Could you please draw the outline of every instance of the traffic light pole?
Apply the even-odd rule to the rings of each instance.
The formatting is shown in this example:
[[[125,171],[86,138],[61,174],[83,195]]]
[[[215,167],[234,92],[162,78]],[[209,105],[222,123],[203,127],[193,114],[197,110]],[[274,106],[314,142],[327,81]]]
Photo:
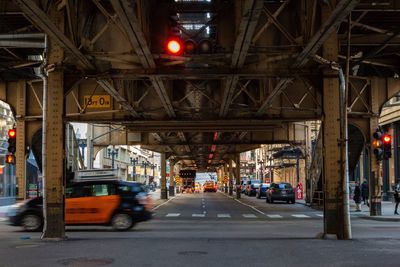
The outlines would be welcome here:
[[[15,153],[16,175],[16,182],[18,185],[18,192],[17,199],[23,200],[27,198],[26,189],[26,185],[27,181],[26,176],[26,160],[25,153],[26,155],[25,142],[25,135],[26,123],[24,118],[26,117],[26,86],[25,81],[20,81],[16,83],[17,91],[17,101],[16,112],[17,116],[16,131],[16,149]]]
[[[375,157],[373,152],[375,148],[372,139],[373,135],[379,127],[378,122],[378,116],[373,116],[375,117],[370,118],[370,130],[371,144],[369,156],[370,168],[369,194],[370,210],[370,216],[377,216],[382,215],[381,206],[381,186],[382,182],[381,161],[379,157]],[[371,80],[371,111],[375,114],[379,114],[379,98],[380,88],[382,88],[383,84],[380,84],[378,79],[375,78]]]

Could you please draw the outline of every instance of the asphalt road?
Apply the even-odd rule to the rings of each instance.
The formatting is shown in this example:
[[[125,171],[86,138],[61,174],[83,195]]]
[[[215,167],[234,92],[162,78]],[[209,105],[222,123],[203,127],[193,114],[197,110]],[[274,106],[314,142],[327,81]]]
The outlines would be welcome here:
[[[381,222],[352,218],[352,230],[354,239],[349,241],[331,240],[323,240],[316,237],[323,231],[322,213],[300,204],[287,204],[283,203],[267,204],[264,199],[258,199],[245,196],[239,202],[222,193],[181,194],[153,210],[155,215],[153,220],[136,225],[130,232],[115,232],[107,227],[67,227],[68,241],[58,242],[40,241],[40,233],[24,233],[17,227],[9,226],[0,221],[0,267],[11,266],[370,266],[383,265],[400,266],[400,222]]]

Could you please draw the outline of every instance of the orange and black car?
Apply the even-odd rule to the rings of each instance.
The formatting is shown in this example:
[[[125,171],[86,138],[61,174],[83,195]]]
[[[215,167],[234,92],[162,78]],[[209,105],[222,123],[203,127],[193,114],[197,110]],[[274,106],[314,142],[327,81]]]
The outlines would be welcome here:
[[[135,223],[148,220],[152,218],[151,209],[151,199],[146,192],[142,184],[138,183],[113,180],[109,181],[89,181],[72,183],[68,185],[66,189],[65,208],[65,221],[66,225],[110,225],[117,230],[129,230]],[[42,208],[44,200],[40,197],[28,201],[16,206],[8,211],[9,220],[12,225],[21,226],[28,231],[39,231],[43,226],[43,213]]]

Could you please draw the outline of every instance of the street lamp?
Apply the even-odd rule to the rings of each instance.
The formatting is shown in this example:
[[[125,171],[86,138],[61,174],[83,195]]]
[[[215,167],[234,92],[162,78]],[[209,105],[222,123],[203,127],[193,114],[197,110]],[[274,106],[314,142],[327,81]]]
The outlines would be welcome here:
[[[119,156],[118,155],[118,149],[110,148],[106,149],[108,150],[108,157],[111,157],[112,162],[111,166],[112,164],[111,168],[114,169],[114,165],[115,157]]]
[[[138,163],[139,159],[137,157],[135,158],[130,157],[130,161],[132,166],[132,170],[131,177],[132,181],[136,181],[136,164]]]
[[[272,164],[273,158],[271,154],[268,158],[269,159],[270,175],[270,183],[274,182],[273,181],[273,168]]]
[[[259,160],[258,162],[260,165],[260,172],[261,176],[260,179],[260,183],[263,183],[264,178],[263,176],[264,162],[263,160]]]
[[[145,179],[144,184],[146,184],[147,180],[147,165],[148,167],[151,163],[147,160],[144,160],[142,163],[143,168],[144,166],[144,173]]]

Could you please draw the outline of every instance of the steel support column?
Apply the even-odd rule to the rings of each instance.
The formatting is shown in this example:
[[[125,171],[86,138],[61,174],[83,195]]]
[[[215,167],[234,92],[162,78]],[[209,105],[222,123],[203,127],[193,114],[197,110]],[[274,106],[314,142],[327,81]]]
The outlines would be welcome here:
[[[160,158],[161,164],[161,194],[160,198],[163,199],[168,199],[167,193],[166,182],[166,158],[165,153],[161,153],[161,160]]]
[[[236,198],[239,199],[241,198],[241,191],[238,185],[240,185],[241,180],[240,177],[240,153],[237,153],[235,156],[236,167],[235,169],[236,187]]]
[[[44,122],[43,129],[45,129],[43,135],[43,173],[44,195],[44,213],[45,221],[42,239],[65,239],[64,209],[64,198],[63,189],[65,185],[63,175],[64,177],[64,128],[63,115],[64,107],[63,73],[60,69],[49,73],[48,78],[47,97],[50,101],[47,101],[47,108],[44,112]],[[62,54],[62,49],[53,42],[50,41],[51,45],[51,53],[57,54]],[[53,60],[49,61],[54,63],[59,61]],[[61,55],[53,57],[62,57]]]
[[[25,138],[26,134],[26,124],[25,120],[26,110],[26,85],[25,81],[20,81],[16,83],[17,96],[16,111],[16,133],[17,131],[16,140],[16,180],[18,187],[18,193],[17,198],[22,200],[27,198],[26,190],[26,182],[27,184],[26,175],[26,155],[25,157],[26,149],[25,150],[26,142]]]
[[[174,180],[175,174],[174,170],[175,162],[174,160],[171,160],[169,161],[170,165],[170,181],[169,192],[169,196],[175,196],[175,188],[174,184],[175,182]]]
[[[343,195],[342,185],[341,160],[341,153],[339,140],[341,128],[340,119],[340,103],[339,80],[337,77],[331,78],[323,78],[323,123],[322,127],[323,133],[324,161],[324,212],[324,235],[331,234],[336,235],[338,239],[344,239],[344,230]],[[338,50],[337,39],[337,34],[333,33],[323,46],[323,57],[329,60],[337,61]],[[337,75],[337,72],[330,70],[326,70],[324,75]],[[327,8],[324,8],[322,12],[324,17],[329,17]]]
[[[224,179],[226,175],[227,177],[229,173],[228,172],[228,166],[225,162],[223,169]],[[226,183],[224,183],[224,192],[227,193],[228,193],[228,184]],[[229,176],[228,178],[228,183],[229,181]]]
[[[232,196],[233,194],[233,164],[234,162],[231,158],[229,161],[229,195]]]
[[[370,142],[370,154],[369,152],[370,168],[369,194],[370,200],[370,215],[373,216],[382,215],[381,205],[382,197],[381,187],[382,185],[382,169],[381,162],[376,160],[375,156],[371,155],[373,150],[372,146],[372,142]],[[379,99],[380,90],[387,87],[383,79],[373,78],[371,81],[371,111],[377,116],[370,118],[370,129],[369,138],[372,139],[373,132],[377,129],[378,125],[378,115],[380,110]]]

